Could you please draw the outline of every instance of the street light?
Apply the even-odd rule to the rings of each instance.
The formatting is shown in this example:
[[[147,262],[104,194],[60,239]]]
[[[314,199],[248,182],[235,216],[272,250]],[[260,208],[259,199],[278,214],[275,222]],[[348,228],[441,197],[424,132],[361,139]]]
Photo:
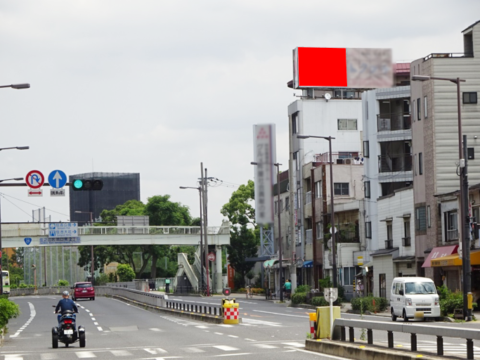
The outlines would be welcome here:
[[[460,212],[461,224],[463,224],[462,235],[462,259],[463,281],[463,313],[466,321],[471,321],[472,319],[471,309],[468,309],[468,293],[471,292],[471,276],[470,253],[469,227],[468,192],[469,188],[468,181],[468,176],[466,166],[465,154],[462,148],[462,130],[461,117],[460,86],[460,82],[466,82],[466,80],[458,78],[448,78],[419,75],[413,75],[411,80],[416,81],[439,80],[448,81],[456,84],[457,90],[458,134],[458,148],[459,156],[460,178]]]
[[[200,249],[201,271],[201,289],[203,292],[204,286],[204,274],[203,269],[204,265],[204,261],[203,236],[203,228],[202,224],[203,220],[202,213],[202,194],[201,187],[190,187],[180,186],[180,189],[194,189],[199,191],[200,216]]]
[[[330,174],[330,187],[331,207],[331,211],[332,249],[331,251],[332,255],[332,267],[333,287],[337,289],[337,275],[336,252],[336,235],[334,211],[334,201],[333,174],[333,170],[332,149],[331,140],[336,138],[330,136],[326,137],[322,136],[304,135],[297,135],[297,139],[317,138],[326,139],[329,143],[329,152]],[[316,271],[315,264],[316,266],[316,254],[313,255],[313,261],[314,271]],[[315,224],[311,225],[315,227]]]
[[[1,222],[2,224],[1,215],[1,201],[0,202],[0,295],[3,295],[3,275],[1,275],[2,273],[2,253],[3,255],[2,248],[2,235]],[[14,180],[17,181],[22,181],[23,179],[23,177],[18,177],[20,178],[13,178],[0,180],[0,183],[6,181]],[[1,200],[1,196],[0,195],[0,200]],[[7,261],[8,263],[8,258]]]
[[[0,151],[5,150],[15,149],[20,150],[25,150],[29,149],[29,146],[17,146],[19,147],[14,147],[0,148]]]
[[[94,284],[94,247],[95,246],[91,245],[91,275],[92,287]],[[75,211],[75,213],[86,213],[90,214],[90,226],[93,226],[93,212]]]
[[[280,284],[282,287],[283,272],[282,259],[283,261],[282,246],[281,226],[280,207],[280,176],[279,167],[283,164],[275,163],[271,164],[277,167],[277,207],[278,223],[279,253],[279,262],[280,272],[279,270],[280,278]],[[284,302],[283,301],[284,299],[283,296],[283,292],[281,288],[280,290],[280,301]],[[251,162],[252,165],[258,165],[258,163],[256,162]]]
[[[30,84],[26,83],[22,83],[20,84],[2,85],[1,84],[0,88],[8,88],[19,89],[23,89],[30,88]]]

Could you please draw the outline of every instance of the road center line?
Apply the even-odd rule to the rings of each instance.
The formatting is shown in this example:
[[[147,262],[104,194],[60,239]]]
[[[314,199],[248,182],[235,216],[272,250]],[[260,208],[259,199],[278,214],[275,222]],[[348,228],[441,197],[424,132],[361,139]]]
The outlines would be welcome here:
[[[270,314],[283,316],[294,317],[305,318],[309,318],[308,316],[302,315],[294,315],[284,314],[280,313],[272,312],[258,310],[254,310],[252,311],[258,312]]]
[[[30,310],[30,317],[26,322],[15,334],[10,336],[11,338],[18,337],[23,330],[28,326],[36,315],[36,313],[34,305],[30,302],[28,302]]]

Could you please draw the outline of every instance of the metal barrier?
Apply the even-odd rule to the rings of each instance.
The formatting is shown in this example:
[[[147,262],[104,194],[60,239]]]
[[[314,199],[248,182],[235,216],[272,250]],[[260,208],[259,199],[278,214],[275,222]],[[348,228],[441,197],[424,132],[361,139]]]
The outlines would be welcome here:
[[[474,359],[474,347],[473,340],[480,340],[480,333],[478,329],[456,328],[441,326],[429,326],[416,324],[384,322],[379,322],[363,320],[337,319],[334,322],[333,340],[346,341],[346,328],[349,327],[349,342],[354,343],[354,328],[367,329],[367,343],[373,345],[373,330],[387,331],[388,344],[388,348],[394,348],[394,332],[409,333],[411,341],[411,351],[417,351],[417,335],[425,335],[436,336],[437,340],[437,356],[444,356],[443,337],[466,339],[467,360]]]
[[[204,304],[198,303],[181,301],[177,300],[165,300],[165,307],[169,309],[201,314],[216,316],[223,316],[223,307],[221,304],[217,305]]]

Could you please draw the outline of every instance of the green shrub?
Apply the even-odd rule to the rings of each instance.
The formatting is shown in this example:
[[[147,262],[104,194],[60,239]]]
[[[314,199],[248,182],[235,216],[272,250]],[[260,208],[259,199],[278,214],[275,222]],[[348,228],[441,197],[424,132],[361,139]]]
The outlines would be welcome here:
[[[58,286],[69,286],[69,282],[66,280],[59,280],[58,282]]]
[[[11,284],[10,287],[12,289],[16,289],[19,287],[15,284]]]
[[[325,299],[324,297],[313,297],[311,300],[311,304],[315,306],[329,306],[329,304]]]
[[[351,299],[352,310],[356,311],[360,311],[362,307],[363,302],[363,310],[365,311],[367,310],[371,312],[381,312],[386,310],[389,304],[387,299],[379,297],[367,296],[369,297],[360,297]],[[375,300],[375,307],[373,304],[373,300]]]
[[[27,288],[30,286],[24,283],[21,283],[19,286],[19,288]]]
[[[295,293],[305,293],[310,292],[311,288],[309,285],[302,285],[298,286],[295,290]]]
[[[451,291],[444,285],[437,287],[437,292],[439,296],[439,299],[442,300],[446,299],[449,293],[451,293]]]
[[[16,304],[10,301],[6,298],[0,298],[0,328],[2,328],[6,326],[9,320],[9,319],[17,317],[20,313],[19,306]]]
[[[117,275],[119,276],[120,282],[126,282],[131,281],[135,279],[135,273],[131,266],[128,264],[119,264],[117,267]]]
[[[297,304],[306,303],[306,293],[299,293],[297,292],[291,296],[291,300],[293,304]]]

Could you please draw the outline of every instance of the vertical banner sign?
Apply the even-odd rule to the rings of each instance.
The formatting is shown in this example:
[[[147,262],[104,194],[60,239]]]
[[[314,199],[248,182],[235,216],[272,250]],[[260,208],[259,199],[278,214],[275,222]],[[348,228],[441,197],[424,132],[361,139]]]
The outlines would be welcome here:
[[[275,124],[263,124],[261,125],[254,125],[254,159],[257,164],[255,167],[255,200],[256,222],[259,224],[272,224],[274,215],[273,208],[273,186],[275,173],[273,164],[276,162]]]
[[[235,271],[231,265],[229,264],[228,263],[227,269],[228,283],[228,287],[232,289],[236,288],[235,287],[234,280],[235,275]]]

